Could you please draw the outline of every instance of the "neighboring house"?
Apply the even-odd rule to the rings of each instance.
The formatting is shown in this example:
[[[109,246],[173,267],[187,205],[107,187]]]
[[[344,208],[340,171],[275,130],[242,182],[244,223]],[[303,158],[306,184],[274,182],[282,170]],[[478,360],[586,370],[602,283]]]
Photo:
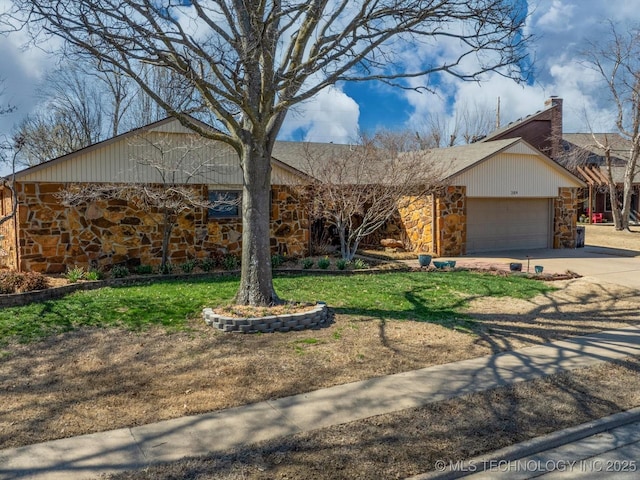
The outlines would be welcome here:
[[[481,140],[485,142],[520,137],[554,160],[572,171],[588,185],[580,194],[578,215],[593,220],[589,212],[597,213],[597,220],[612,221],[611,204],[603,149],[598,148],[597,143],[610,145],[612,156],[612,174],[614,183],[622,190],[623,176],[629,150],[629,142],[616,133],[563,133],[563,99],[552,97],[545,102],[545,109],[513,122],[493,132]],[[632,220],[638,221],[640,206],[639,194],[640,188],[640,169],[635,175],[631,209]]]
[[[7,267],[53,273],[62,272],[73,265],[104,267],[117,264],[159,264],[162,239],[161,216],[157,211],[142,211],[119,199],[98,200],[71,207],[61,204],[59,192],[75,185],[133,183],[158,185],[170,177],[172,182],[189,184],[207,199],[239,195],[242,176],[237,156],[228,146],[201,139],[172,119],[166,119],[17,173],[15,186],[18,196],[18,215],[3,225],[4,262]],[[399,210],[393,234],[406,241],[413,250],[447,256],[507,249],[574,248],[576,239],[577,193],[585,184],[520,138],[516,138],[424,152],[444,166],[446,180],[442,191]],[[305,158],[309,150],[339,152],[352,147],[346,145],[275,142],[272,165],[271,246],[274,253],[303,256],[309,253],[310,227],[305,207],[295,191],[309,179]],[[171,236],[169,259],[174,265],[193,258],[203,258],[215,251],[238,255],[241,250],[241,229],[240,206],[226,206],[218,208],[195,208],[179,217]],[[9,190],[5,188],[2,193],[3,213],[11,209]],[[177,164],[180,168],[162,170],[159,166]]]
[[[613,221],[609,188],[608,170],[606,167],[605,152],[596,145],[609,145],[612,165],[611,172],[613,183],[617,186],[619,202],[622,202],[622,194],[626,164],[631,147],[630,142],[615,133],[600,134],[572,133],[574,134],[563,134],[564,162],[572,165],[576,168],[577,172],[586,182],[588,187],[583,196],[579,213],[594,221],[594,216],[587,215],[590,211],[596,214],[595,219],[605,221]],[[633,180],[630,214],[631,221],[636,222],[640,220],[640,204],[639,200],[640,186],[640,164]]]

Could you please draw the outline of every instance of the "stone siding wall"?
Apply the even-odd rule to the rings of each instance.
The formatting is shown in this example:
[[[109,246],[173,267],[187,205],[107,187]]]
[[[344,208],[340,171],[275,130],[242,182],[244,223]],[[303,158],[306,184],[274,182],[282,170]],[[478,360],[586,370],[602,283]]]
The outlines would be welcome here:
[[[64,272],[68,266],[107,267],[116,264],[136,265],[140,264],[159,265],[161,254],[163,223],[161,212],[140,210],[120,199],[101,200],[75,207],[64,207],[55,194],[66,187],[60,183],[26,183],[18,185],[19,205],[18,237],[20,253],[20,270],[33,270],[51,273]],[[196,208],[178,217],[171,234],[169,258],[171,263],[178,264],[190,258],[203,258],[216,251],[233,254],[240,254],[242,227],[240,218],[224,219],[208,219],[206,209]],[[305,255],[307,250],[309,235],[306,216],[300,214],[302,207],[292,192],[286,187],[274,187],[272,193],[273,200],[272,219],[272,248],[274,252],[285,252],[291,255]],[[205,198],[208,193],[206,186],[195,186]]]
[[[466,254],[466,226],[467,222],[466,207],[466,186],[448,186],[436,199],[437,237],[436,253],[440,256],[458,256]]]
[[[419,198],[409,197],[402,202],[398,209],[406,246],[415,252],[434,253],[433,222],[433,196],[429,196]]]
[[[575,248],[576,244],[577,223],[578,201],[578,188],[559,188],[559,195],[554,201],[553,239],[553,248],[557,249],[562,248]]]

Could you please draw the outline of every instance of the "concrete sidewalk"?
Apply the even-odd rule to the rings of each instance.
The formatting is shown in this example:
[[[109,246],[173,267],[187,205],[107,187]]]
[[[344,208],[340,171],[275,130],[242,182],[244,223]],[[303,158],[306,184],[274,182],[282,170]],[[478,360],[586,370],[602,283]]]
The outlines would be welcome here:
[[[465,394],[617,359],[640,352],[640,327],[629,327],[518,350],[343,385],[312,392],[202,415],[185,417],[153,424],[93,434],[0,451],[0,479],[31,478],[45,479],[94,478],[100,474],[140,468],[155,462],[176,460],[186,456],[196,456],[306,431],[415,407]]]

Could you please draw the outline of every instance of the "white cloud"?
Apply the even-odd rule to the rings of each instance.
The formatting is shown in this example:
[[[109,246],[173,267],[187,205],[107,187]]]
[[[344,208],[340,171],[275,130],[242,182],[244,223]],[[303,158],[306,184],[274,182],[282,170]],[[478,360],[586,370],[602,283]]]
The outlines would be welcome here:
[[[358,133],[359,105],[337,87],[328,87],[311,99],[296,106],[290,110],[282,128],[280,138],[284,140],[299,140],[319,142],[350,143],[357,139]]]
[[[502,125],[534,113],[544,108],[544,101],[554,94],[564,99],[564,129],[568,132],[587,131],[591,128],[600,131],[614,131],[614,115],[600,76],[580,63],[580,50],[585,47],[587,38],[602,42],[608,29],[607,20],[612,20],[618,29],[623,29],[640,24],[640,13],[624,0],[611,0],[604,2],[597,0],[566,1],[562,0],[537,0],[529,2],[531,14],[527,31],[536,37],[530,48],[530,56],[535,59],[534,83],[530,85],[519,85],[496,74],[487,75],[483,84],[462,82],[450,76],[442,76],[436,88],[438,95],[406,93],[405,98],[413,110],[406,124],[412,127],[424,123],[430,114],[448,114],[452,117],[455,111],[470,106],[484,108],[494,113],[500,96]]]
[[[548,29],[555,28],[561,28],[565,30],[574,26],[570,24],[570,21],[574,16],[576,5],[560,0],[553,0],[550,6],[549,5],[546,9],[540,8],[539,12],[541,14],[536,23],[536,27]]]

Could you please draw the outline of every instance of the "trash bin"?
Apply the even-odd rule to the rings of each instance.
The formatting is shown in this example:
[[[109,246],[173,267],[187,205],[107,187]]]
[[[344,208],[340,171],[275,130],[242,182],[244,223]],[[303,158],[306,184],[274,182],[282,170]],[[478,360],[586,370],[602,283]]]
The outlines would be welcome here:
[[[585,244],[585,227],[583,226],[579,226],[577,227],[576,240],[576,248],[583,248]]]

